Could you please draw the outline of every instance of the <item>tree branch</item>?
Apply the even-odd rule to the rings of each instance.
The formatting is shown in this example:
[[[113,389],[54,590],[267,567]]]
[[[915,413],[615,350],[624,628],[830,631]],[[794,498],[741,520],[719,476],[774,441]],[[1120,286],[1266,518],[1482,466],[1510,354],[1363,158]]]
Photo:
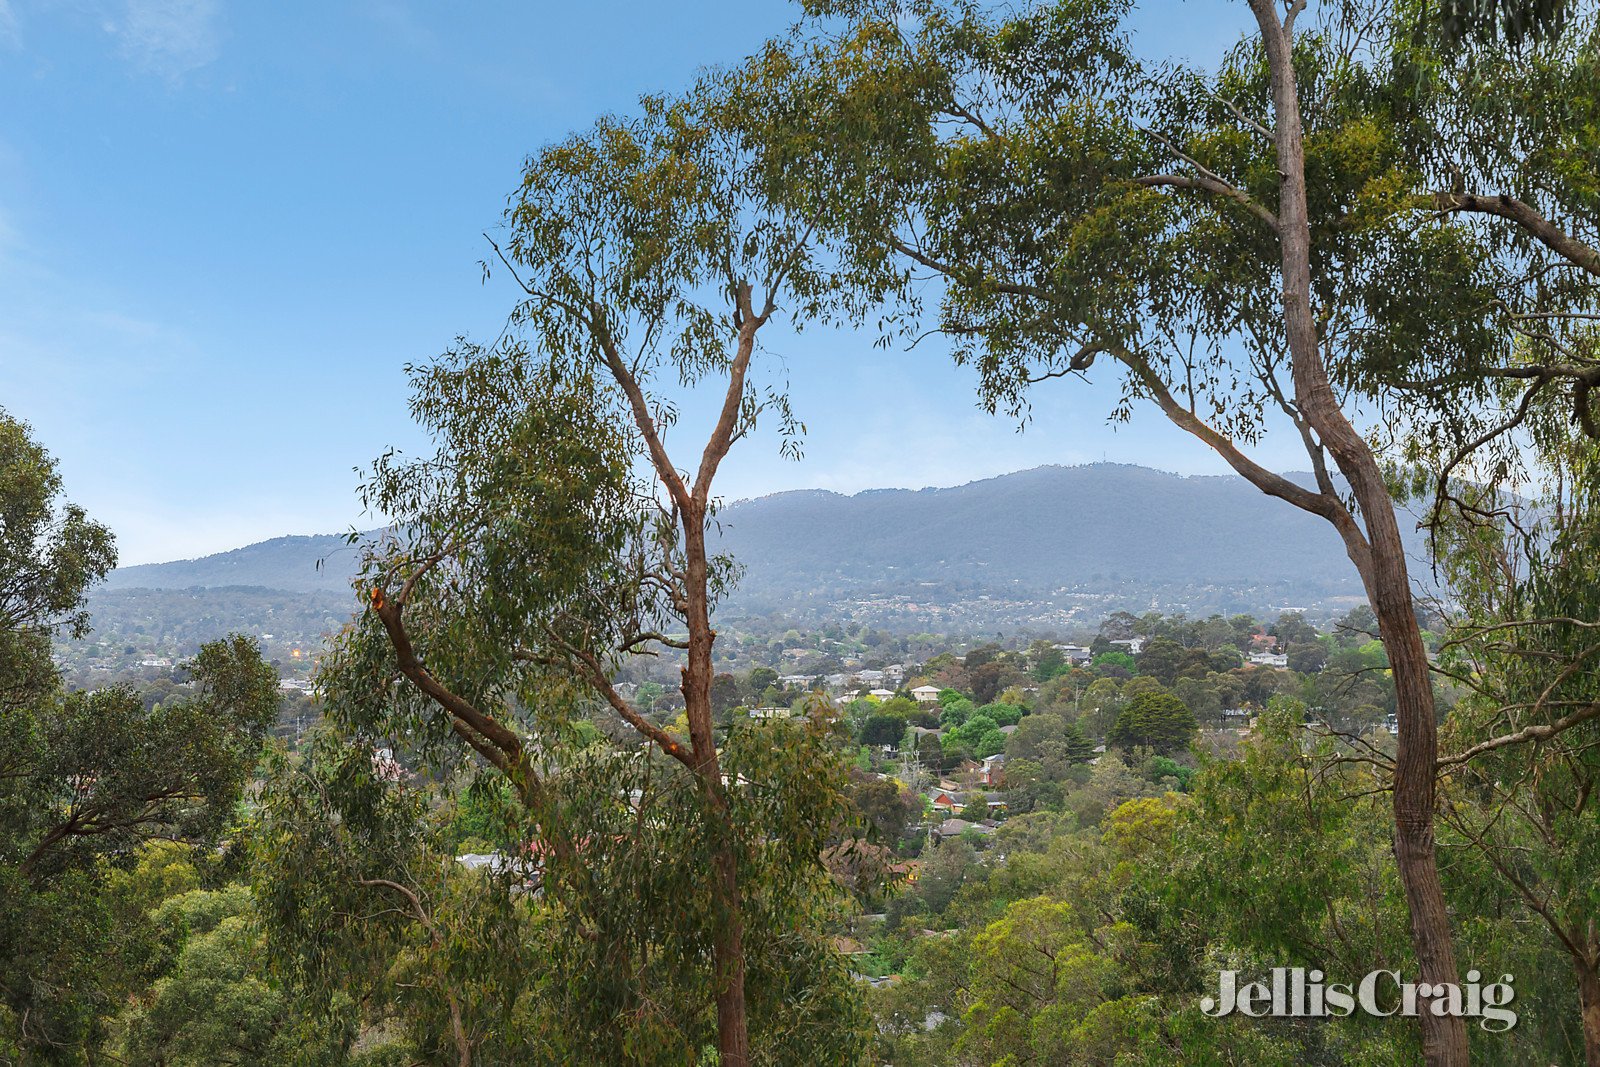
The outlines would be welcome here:
[[[428,914],[417,893],[408,887],[388,879],[358,879],[357,884],[364,887],[379,887],[391,889],[403,895],[410,903],[413,915],[421,922],[427,931],[432,945],[436,952],[442,949],[444,944],[443,936]],[[435,975],[447,1000],[453,1037],[457,1050],[459,1067],[471,1067],[472,1059],[471,1051],[472,1045],[465,1032],[459,1000],[436,964]]]
[[[1146,187],[1170,187],[1205,191],[1234,201],[1244,207],[1276,232],[1278,228],[1278,218],[1273,212],[1241,190],[1207,171],[1200,175],[1156,174],[1143,176],[1133,179],[1135,184]]]
[[[1166,385],[1142,357],[1121,345],[1107,345],[1107,349],[1126,366],[1172,422],[1208,445],[1236,471],[1263,492],[1323,518],[1332,524],[1350,546],[1365,556],[1371,549],[1353,518],[1336,497],[1308,490],[1259,465],[1243,454],[1233,442],[1176,400]]]
[[[1434,204],[1441,212],[1487,214],[1509,220],[1572,265],[1596,277],[1600,277],[1600,251],[1569,234],[1544,217],[1531,206],[1507,194],[1492,196],[1440,191],[1434,194]]]
[[[556,639],[580,665],[592,686],[633,729],[691,770],[698,773],[699,767],[692,753],[669,734],[643,717],[615,689],[598,659],[590,652],[572,645],[557,636]]]
[[[372,607],[385,628],[396,655],[397,667],[402,674],[450,715],[452,727],[458,735],[525,791],[533,782],[521,783],[518,776],[530,773],[520,739],[511,731],[439,682],[420,662],[402,619],[403,604],[387,599],[381,589],[373,588]]]
[[[1527,726],[1510,734],[1498,736],[1475,745],[1460,753],[1439,758],[1437,762],[1439,767],[1455,766],[1463,764],[1480,755],[1506,747],[1527,742],[1548,740],[1580,724],[1600,718],[1600,702],[1573,712],[1551,723]]]
[[[649,451],[654,468],[676,504],[686,511],[692,501],[690,492],[672,463],[659,434],[654,417],[639,382],[622,357],[608,331],[597,320],[590,324],[591,332],[599,345],[606,366],[626,396],[638,427]],[[602,310],[596,307],[593,311],[597,314]]]

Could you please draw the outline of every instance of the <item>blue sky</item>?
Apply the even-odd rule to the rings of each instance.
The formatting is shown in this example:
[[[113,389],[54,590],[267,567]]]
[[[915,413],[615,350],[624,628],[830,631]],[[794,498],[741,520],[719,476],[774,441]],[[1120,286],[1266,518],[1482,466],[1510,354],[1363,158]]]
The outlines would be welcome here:
[[[732,63],[797,16],[795,7],[772,1],[411,4],[394,0],[226,5],[222,0],[0,0],[0,404],[29,422],[60,461],[70,496],[117,532],[124,564],[195,556],[287,533],[337,531],[362,522],[353,474],[390,444],[413,450],[422,443],[407,417],[403,364],[436,356],[457,333],[492,338],[513,298],[502,281],[481,285],[478,261],[525,154],[606,112],[627,110],[641,92],[683,88],[702,65]],[[780,460],[771,438],[751,440],[726,466],[718,488],[730,499],[786,489],[950,485],[1044,463],[1133,462],[1189,473],[1221,471],[1218,461],[1147,410],[1116,431],[1104,422],[1115,393],[1108,383],[1041,390],[1027,433],[975,408],[971,373],[952,368],[937,344],[885,354],[863,336],[834,333],[768,341],[788,364],[798,414],[810,427],[803,461]],[[1236,36],[1242,5],[1166,3],[1139,12],[1147,47],[1205,59]],[[1280,467],[1297,465],[1289,450],[1262,457]]]

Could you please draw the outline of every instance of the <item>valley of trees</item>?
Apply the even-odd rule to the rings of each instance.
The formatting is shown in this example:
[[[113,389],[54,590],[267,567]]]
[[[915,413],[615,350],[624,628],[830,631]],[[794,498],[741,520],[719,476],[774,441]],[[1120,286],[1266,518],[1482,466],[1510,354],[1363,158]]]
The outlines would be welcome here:
[[[113,534],[69,502],[46,446],[17,418],[0,416],[0,1057],[18,1064],[775,1064],[1600,1063],[1600,619],[1600,438],[1592,393],[1600,378],[1600,20],[1593,5],[1246,4],[1254,29],[1211,70],[1139,53],[1119,2],[1074,0],[1001,8],[933,1],[807,0],[793,32],[676,96],[656,96],[530,154],[488,251],[490,275],[512,293],[503,332],[406,368],[431,455],[382,454],[365,475],[361,502],[392,525],[353,543],[353,619],[316,648],[315,721],[287,736],[276,670],[255,641],[218,627],[171,678],[68,682],[51,640],[90,632],[87,593],[115,565]],[[842,684],[731,663],[718,618],[741,568],[716,542],[718,471],[760,426],[798,457],[805,414],[789,407],[784,339],[831,324],[895,345],[938,331],[997,416],[1027,419],[1032,392],[1103,374],[1123,383],[1122,407],[1158,411],[1281,507],[1311,515],[1338,539],[1368,603],[1336,620],[1111,614],[1095,632],[917,650],[878,668],[841,662]],[[1215,1016],[1201,1006],[1224,970],[1257,982],[1296,966],[1351,982],[1380,969],[1424,984],[1347,1018]],[[1500,1029],[1461,1010],[1459,982],[1514,981],[1517,1025]],[[1250,458],[1268,433],[1304,444],[1311,480],[1289,480]],[[1400,504],[1422,513],[1429,559],[1412,557]],[[679,416],[685,389],[711,399],[704,425]]]

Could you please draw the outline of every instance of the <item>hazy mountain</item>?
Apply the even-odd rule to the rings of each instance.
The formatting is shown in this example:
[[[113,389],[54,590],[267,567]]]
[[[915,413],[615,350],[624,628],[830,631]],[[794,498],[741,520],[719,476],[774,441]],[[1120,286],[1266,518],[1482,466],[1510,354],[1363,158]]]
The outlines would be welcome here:
[[[1131,465],[1097,464],[1077,467],[1041,467],[952,488],[868,491],[849,496],[819,490],[790,492],[729,504],[719,514],[722,550],[732,552],[747,568],[738,599],[754,603],[892,589],[915,582],[951,583],[964,590],[1035,594],[1065,587],[1123,587],[1128,583],[1233,586],[1289,583],[1326,592],[1355,589],[1354,574],[1335,535],[1325,523],[1261,493],[1238,476],[1184,477]],[[346,591],[356,555],[339,534],[279,538],[200,559],[117,569],[107,589],[254,586],[287,591]]]
[[[1335,533],[1323,521],[1267,496],[1237,476],[1185,477],[1136,466],[1099,464],[1075,467],[1043,467],[947,489],[869,491],[851,496],[815,491],[785,493],[730,505],[718,516],[725,528],[724,545],[748,565],[743,592],[766,596],[838,583],[883,585],[912,580],[954,581],[1027,592],[1077,585],[1118,584],[1130,578],[1153,584],[1233,585],[1288,582],[1317,586],[1354,584],[1354,572]]]
[[[349,546],[343,534],[280,537],[198,559],[116,568],[101,588],[108,591],[137,588],[160,589],[187,589],[197,587],[244,586],[299,592],[347,592],[357,561],[357,550]]]

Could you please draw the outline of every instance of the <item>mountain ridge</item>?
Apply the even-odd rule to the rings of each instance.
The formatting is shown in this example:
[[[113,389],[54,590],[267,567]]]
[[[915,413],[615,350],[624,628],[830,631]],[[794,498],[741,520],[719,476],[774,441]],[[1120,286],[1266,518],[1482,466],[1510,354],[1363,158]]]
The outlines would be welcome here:
[[[1235,475],[1182,475],[1129,464],[1099,463],[1074,466],[1046,465],[949,487],[870,489],[848,495],[825,489],[791,490],[724,503],[718,513],[712,540],[746,567],[734,603],[747,607],[799,597],[837,598],[919,582],[946,583],[966,592],[1041,595],[1067,587],[1125,586],[1129,582],[1241,586],[1256,583],[1290,583],[1320,594],[1348,593],[1357,582],[1337,536],[1325,522],[1269,497]],[[359,556],[343,533],[281,536],[201,558],[118,568],[102,588],[111,590],[246,586],[301,592],[346,591]],[[1295,472],[1286,476],[1307,485],[1311,475]]]

